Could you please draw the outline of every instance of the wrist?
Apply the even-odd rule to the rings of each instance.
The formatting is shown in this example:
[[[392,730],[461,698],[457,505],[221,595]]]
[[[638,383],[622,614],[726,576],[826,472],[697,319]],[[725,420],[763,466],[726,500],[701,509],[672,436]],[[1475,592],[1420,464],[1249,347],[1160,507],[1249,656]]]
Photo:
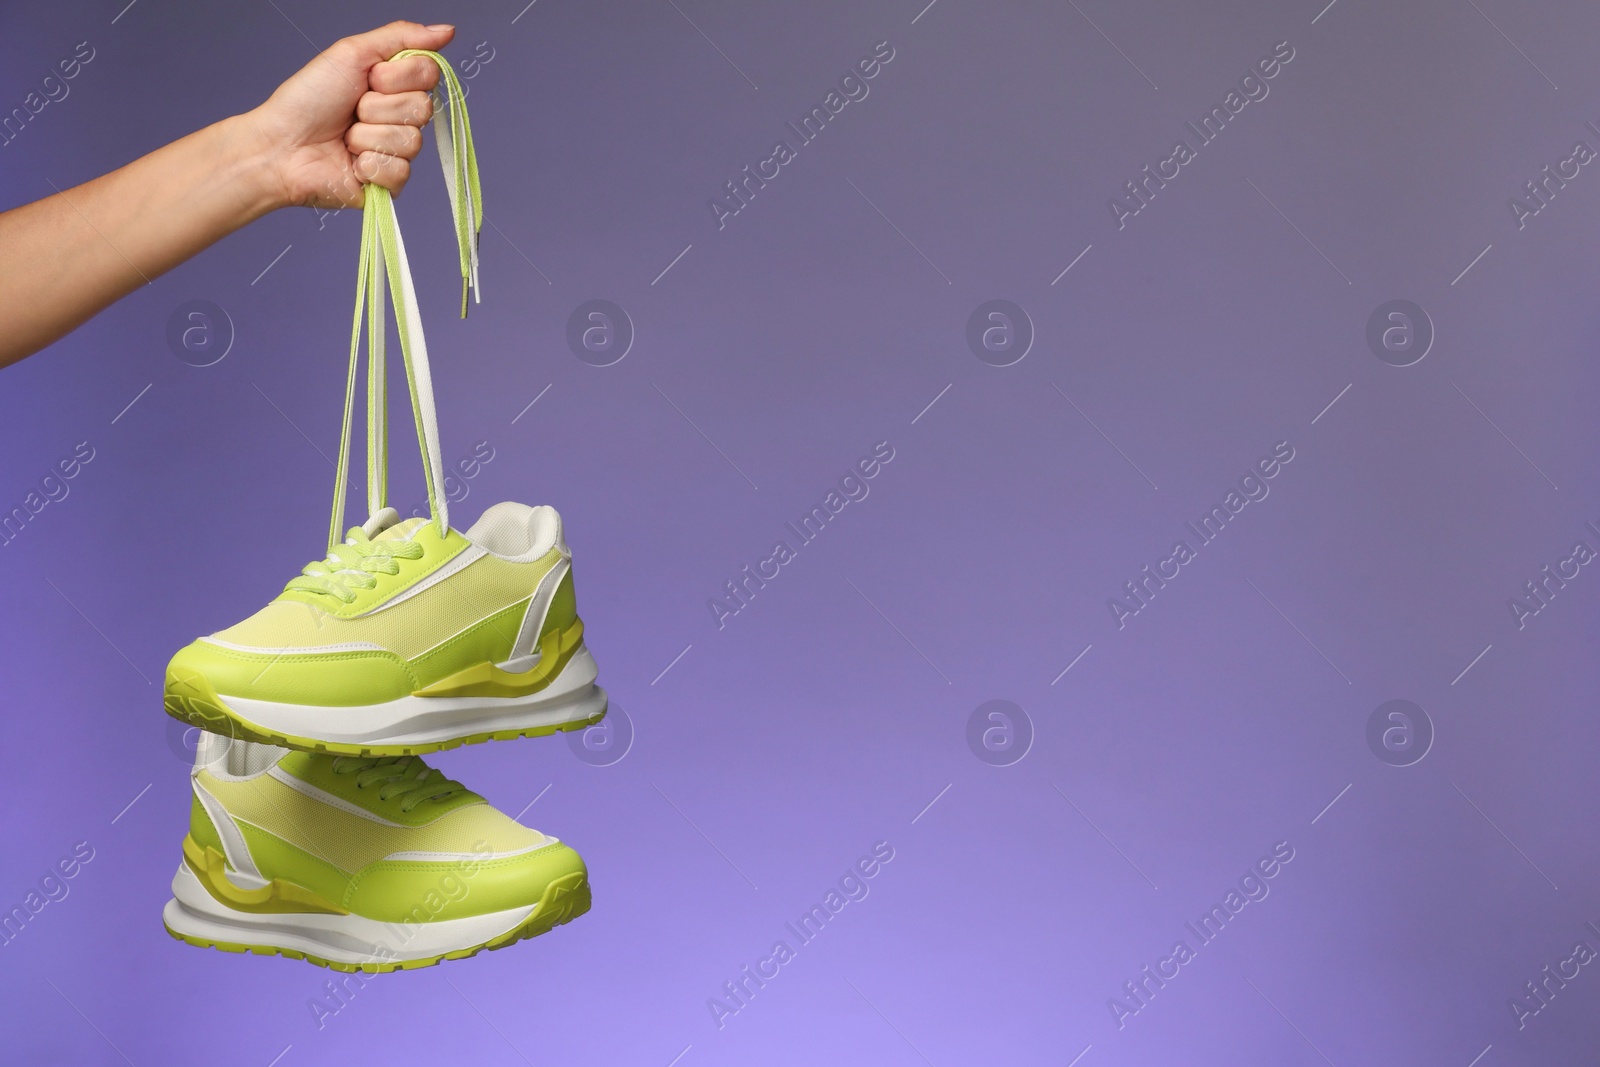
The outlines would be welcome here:
[[[282,172],[282,154],[262,132],[258,117],[253,111],[223,120],[212,127],[218,141],[217,152],[222,181],[236,190],[240,198],[240,206],[249,221],[292,203]]]

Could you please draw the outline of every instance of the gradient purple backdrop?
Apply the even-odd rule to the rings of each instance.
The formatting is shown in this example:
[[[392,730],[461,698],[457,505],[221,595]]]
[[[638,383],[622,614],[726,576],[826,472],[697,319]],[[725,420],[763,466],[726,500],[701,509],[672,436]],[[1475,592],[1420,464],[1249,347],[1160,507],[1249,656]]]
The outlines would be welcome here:
[[[358,215],[280,211],[155,282],[0,380],[0,510],[13,507],[80,441],[95,457],[0,553],[7,672],[0,904],[8,910],[78,841],[96,856],[0,954],[0,1059],[7,1063],[328,1064],[399,1055],[418,1063],[731,1064],[1579,1064],[1600,1047],[1600,968],[1585,966],[1521,1025],[1508,1003],[1583,942],[1600,949],[1596,689],[1600,578],[1587,566],[1520,628],[1507,602],[1581,540],[1600,549],[1596,432],[1600,178],[1586,165],[1520,228],[1507,201],[1583,141],[1600,149],[1600,11],[1578,3],[1443,2],[1009,3],[481,3],[438,5],[72,1],[0,12],[0,113],[10,112],[82,40],[95,58],[0,151],[0,208],[64,189],[259,100],[328,42],[399,15],[454,22],[484,176],[483,303],[455,321],[455,257],[431,147],[399,204],[430,332],[446,461],[494,448],[456,512],[464,524],[502,498],[556,505],[566,520],[590,642],[632,748],[606,767],[557,738],[447,752],[436,765],[586,855],[596,891],[593,913],[545,938],[466,962],[370,980],[320,1027],[311,1005],[333,975],[298,962],[200,951],[169,940],[160,923],[189,803],[181,733],[161,711],[160,674],[173,650],[256,609],[323,546],[354,278]],[[720,1029],[708,1004],[878,840],[896,852],[871,885]],[[880,440],[896,455],[854,502],[720,630],[707,605]],[[1295,450],[1269,487],[1120,629],[1107,605],[1280,440]],[[1269,87],[1120,229],[1108,204],[1281,41],[1295,51]],[[722,229],[707,204],[883,40],[895,58]],[[1161,957],[1252,863],[1286,840],[1295,858],[1121,1027],[1107,1002]],[[1424,307],[1438,335],[1424,360],[1396,368],[1368,349],[1367,318],[1392,298]],[[597,368],[568,350],[568,316],[592,298],[624,307],[637,334],[624,360]],[[967,317],[997,297],[1023,307],[1037,336],[1020,363],[988,366],[967,347]],[[193,299],[223,307],[235,334],[224,360],[196,368],[168,347],[168,318]],[[1368,718],[1393,698],[1420,704],[1435,735],[1421,762],[1395,767],[1368,746]],[[988,700],[1014,701],[1034,735],[1021,761],[994,767],[968,746],[969,719]],[[422,499],[413,455],[397,452],[397,497]]]

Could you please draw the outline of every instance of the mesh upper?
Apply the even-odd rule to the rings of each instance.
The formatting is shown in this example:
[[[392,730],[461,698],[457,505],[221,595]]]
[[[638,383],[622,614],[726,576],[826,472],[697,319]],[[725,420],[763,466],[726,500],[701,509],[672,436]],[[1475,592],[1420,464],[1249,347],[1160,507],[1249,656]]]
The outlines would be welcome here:
[[[415,827],[393,825],[326,803],[267,775],[241,781],[227,781],[203,772],[199,781],[235,819],[257,827],[351,874],[396,852],[428,852],[470,854],[476,851],[513,852],[533,847],[546,842],[545,835],[521,825],[485,802],[454,808],[426,825]]]
[[[529,597],[541,579],[560,557],[554,549],[534,561],[519,564],[486,554],[465,566],[461,571],[400,602],[351,618],[339,618],[298,600],[276,600],[243,621],[213,635],[229,643],[268,650],[309,649],[357,642],[374,644],[410,661],[482,620]]]

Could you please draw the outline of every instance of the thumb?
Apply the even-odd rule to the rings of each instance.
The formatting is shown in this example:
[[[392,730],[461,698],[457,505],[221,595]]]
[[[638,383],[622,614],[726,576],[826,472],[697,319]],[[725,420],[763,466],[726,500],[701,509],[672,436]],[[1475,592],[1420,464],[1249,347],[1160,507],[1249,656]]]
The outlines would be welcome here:
[[[368,32],[343,39],[333,47],[348,52],[361,69],[369,69],[373,64],[388,60],[400,51],[408,49],[438,50],[454,38],[455,26],[447,24],[424,25],[406,21],[396,21]]]

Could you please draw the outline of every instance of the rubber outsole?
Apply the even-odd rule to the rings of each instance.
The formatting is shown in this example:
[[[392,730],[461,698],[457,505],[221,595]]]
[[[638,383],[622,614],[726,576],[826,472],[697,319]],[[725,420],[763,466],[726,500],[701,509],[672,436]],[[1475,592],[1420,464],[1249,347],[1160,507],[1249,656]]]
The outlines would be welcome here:
[[[261,743],[303,751],[358,757],[385,757],[429,754],[471,744],[545,736],[587,728],[604,720],[606,709],[584,719],[534,727],[483,732],[441,741],[402,745],[363,745],[326,741],[275,732],[260,726],[241,716],[227,705],[204,678],[192,672],[181,678],[167,677],[162,698],[166,712],[173,717],[197,728],[236,740]]]
[[[484,943],[437,955],[410,960],[378,961],[357,964],[327,959],[310,953],[270,945],[212,940],[178,932],[162,922],[170,937],[190,945],[232,953],[247,953],[296,959],[329,969],[347,973],[387,973],[433,966],[445,961],[468,958],[484,951],[493,951],[547,932],[591,910],[592,894],[585,873],[576,872],[556,879],[547,885],[537,905],[522,923]]]

